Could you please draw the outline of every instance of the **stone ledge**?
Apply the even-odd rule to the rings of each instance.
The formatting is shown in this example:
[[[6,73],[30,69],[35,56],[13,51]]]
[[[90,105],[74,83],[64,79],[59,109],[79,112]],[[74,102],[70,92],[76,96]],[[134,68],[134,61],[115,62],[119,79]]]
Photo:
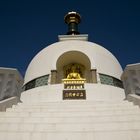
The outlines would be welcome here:
[[[16,105],[19,101],[19,98],[15,96],[16,97],[11,97],[7,99],[0,101],[0,110],[1,112],[5,112],[7,107],[8,108],[12,107],[12,105]]]
[[[88,34],[81,34],[79,35],[58,35],[58,37],[59,41],[63,41],[72,40],[77,40],[88,41]]]
[[[127,95],[126,99],[131,102],[133,102],[134,105],[138,105],[140,108],[140,96],[139,96],[135,94],[130,94],[128,95]]]

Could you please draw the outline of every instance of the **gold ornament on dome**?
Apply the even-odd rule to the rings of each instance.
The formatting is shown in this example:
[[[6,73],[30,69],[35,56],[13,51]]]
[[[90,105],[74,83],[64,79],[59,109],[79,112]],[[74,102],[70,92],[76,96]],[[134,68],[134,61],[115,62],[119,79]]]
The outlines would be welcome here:
[[[74,64],[71,64],[64,66],[64,77],[66,77],[66,79],[82,79],[84,71],[84,66],[81,65],[76,63],[72,63]]]
[[[63,83],[70,83],[74,84],[79,83],[85,83],[85,79],[83,77],[84,70],[84,66],[80,64],[74,63],[64,66],[64,77],[67,77],[61,81],[63,81]]]
[[[81,79],[81,77],[77,70],[76,69],[76,65],[72,65],[71,70],[71,72],[67,75],[67,79]]]

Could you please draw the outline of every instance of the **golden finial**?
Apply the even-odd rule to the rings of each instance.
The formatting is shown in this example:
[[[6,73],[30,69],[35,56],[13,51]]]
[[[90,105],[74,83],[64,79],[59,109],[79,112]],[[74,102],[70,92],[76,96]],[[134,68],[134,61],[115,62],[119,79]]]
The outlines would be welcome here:
[[[72,11],[73,12],[67,12],[69,13],[65,15],[64,20],[67,25],[68,23],[68,30],[67,34],[70,35],[74,34],[72,35],[79,34],[78,29],[78,25],[81,21],[81,17],[80,14]]]

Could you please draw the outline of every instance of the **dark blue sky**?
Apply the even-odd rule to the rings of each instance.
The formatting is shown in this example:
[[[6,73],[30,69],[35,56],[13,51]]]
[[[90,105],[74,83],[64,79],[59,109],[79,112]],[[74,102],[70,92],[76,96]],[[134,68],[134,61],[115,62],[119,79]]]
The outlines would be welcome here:
[[[85,34],[89,34],[89,41],[94,42],[103,46],[110,51],[116,56],[123,68],[128,64],[140,62],[140,1],[138,0],[87,0],[72,0],[68,1],[64,0],[50,1],[39,1],[31,0],[25,1],[5,0],[1,0],[0,3],[0,67],[11,67],[16,68],[24,75],[27,67],[32,58],[41,50],[48,45],[57,41],[57,36],[60,34],[66,34],[67,30],[67,25],[65,25],[63,18],[66,13],[70,11],[76,11],[80,13],[82,17],[82,22],[79,27],[81,33]]]

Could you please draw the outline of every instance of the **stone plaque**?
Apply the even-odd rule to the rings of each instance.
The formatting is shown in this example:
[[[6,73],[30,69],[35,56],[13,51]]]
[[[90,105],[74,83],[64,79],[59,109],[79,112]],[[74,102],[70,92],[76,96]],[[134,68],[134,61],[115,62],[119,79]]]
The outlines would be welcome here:
[[[86,94],[85,90],[63,90],[63,100],[67,100],[80,99],[86,99]]]

